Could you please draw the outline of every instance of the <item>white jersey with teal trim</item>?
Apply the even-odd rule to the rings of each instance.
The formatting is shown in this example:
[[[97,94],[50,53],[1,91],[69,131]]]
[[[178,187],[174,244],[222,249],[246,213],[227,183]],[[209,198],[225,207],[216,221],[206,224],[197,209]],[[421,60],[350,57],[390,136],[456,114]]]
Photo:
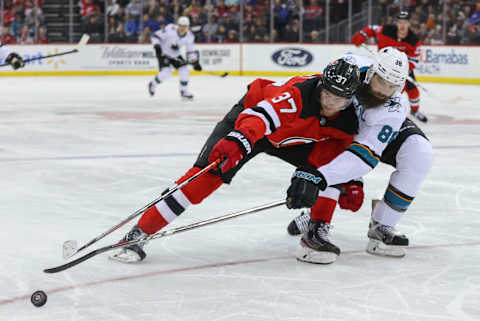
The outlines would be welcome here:
[[[319,168],[319,171],[324,175],[326,180],[329,185],[344,183],[363,176],[372,170],[377,165],[380,160],[381,155],[389,143],[396,137],[401,126],[407,115],[407,104],[406,100],[401,93],[395,93],[383,106],[365,109],[355,96],[353,102],[358,118],[359,126],[359,130],[358,134],[354,136],[354,141],[347,149],[331,162]],[[363,73],[373,62],[370,58],[361,56],[351,55],[345,55],[346,60],[357,65]]]
[[[175,58],[181,55],[180,48],[185,47],[187,53],[195,50],[194,45],[194,36],[189,29],[182,37],[178,33],[178,26],[174,24],[169,24],[164,28],[159,30],[154,33],[151,38],[151,41],[153,45],[159,44],[162,49],[162,54],[166,56],[171,58]]]

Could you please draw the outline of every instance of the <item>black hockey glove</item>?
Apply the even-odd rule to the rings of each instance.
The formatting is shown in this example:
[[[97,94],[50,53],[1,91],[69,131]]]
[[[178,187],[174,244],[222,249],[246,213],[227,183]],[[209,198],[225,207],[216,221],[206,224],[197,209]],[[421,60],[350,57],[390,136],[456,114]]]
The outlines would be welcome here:
[[[187,63],[183,57],[182,56],[178,56],[175,58],[170,58],[170,63],[175,67],[173,68],[177,69],[187,64]]]
[[[11,65],[14,70],[16,70],[25,66],[25,62],[23,60],[21,56],[14,52],[11,52],[5,60],[5,62]]]
[[[303,166],[296,169],[292,177],[290,186],[287,191],[287,195],[286,204],[289,209],[310,208],[316,203],[319,191],[327,189],[327,184],[323,175],[316,169],[310,166]]]
[[[193,69],[196,71],[202,71],[202,68],[199,62],[198,61],[193,64]]]
[[[179,48],[180,47],[176,44],[172,44],[171,47],[172,50],[178,50]]]
[[[159,66],[159,70],[160,70],[165,67],[169,67],[170,65],[170,58],[164,56],[160,45],[159,44],[155,44],[154,47]]]

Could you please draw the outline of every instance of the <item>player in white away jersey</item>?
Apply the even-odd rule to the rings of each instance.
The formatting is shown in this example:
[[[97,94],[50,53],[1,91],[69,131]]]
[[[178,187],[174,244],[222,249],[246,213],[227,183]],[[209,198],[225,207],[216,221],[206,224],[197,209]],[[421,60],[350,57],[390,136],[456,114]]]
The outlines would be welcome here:
[[[8,47],[4,46],[0,41],[0,61],[5,62],[10,64],[14,70],[24,67],[25,64],[21,56],[20,56],[16,53],[11,51]]]
[[[194,70],[201,72],[202,68],[199,62],[199,52],[194,47],[194,35],[189,29],[190,23],[188,17],[183,16],[178,19],[177,25],[173,24],[169,24],[164,28],[157,31],[152,35],[151,40],[155,50],[159,65],[159,72],[153,80],[149,83],[148,88],[150,95],[153,96],[157,85],[169,79],[172,75],[173,68],[178,69],[180,84],[180,94],[183,99],[192,100],[194,95],[188,91],[188,87],[189,75],[188,64],[193,65]],[[184,46],[186,50],[186,60],[182,55],[180,50]]]
[[[406,255],[404,249],[409,243],[408,237],[397,233],[394,228],[414,198],[432,165],[433,154],[431,145],[421,130],[410,120],[406,118],[407,108],[406,101],[401,94],[408,72],[408,61],[406,55],[395,49],[388,47],[381,50],[375,60],[361,56],[347,55],[342,58],[359,66],[363,83],[353,101],[358,118],[359,131],[351,145],[341,154],[331,162],[310,172],[315,179],[308,181],[304,173],[295,172],[287,196],[287,207],[292,208],[310,207],[310,211],[305,212],[290,223],[287,231],[292,235],[304,233],[297,251],[297,258],[302,261],[313,263],[333,263],[340,253],[340,249],[329,241],[328,235],[330,224],[337,202],[341,208],[357,211],[363,203],[363,183],[360,178],[372,170],[381,161],[395,167],[383,199],[374,208],[368,232],[367,253],[399,257]],[[315,204],[309,204],[303,199],[309,199],[320,190]]]

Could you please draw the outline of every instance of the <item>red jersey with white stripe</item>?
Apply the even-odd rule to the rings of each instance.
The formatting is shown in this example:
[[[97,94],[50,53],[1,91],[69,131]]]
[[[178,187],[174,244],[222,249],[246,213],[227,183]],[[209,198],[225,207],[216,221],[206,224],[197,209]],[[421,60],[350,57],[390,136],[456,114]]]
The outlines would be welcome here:
[[[289,78],[281,82],[275,82],[264,79],[257,79],[248,85],[249,89],[245,97],[244,105],[245,109],[239,115],[235,124],[235,128],[247,134],[253,142],[265,137],[275,146],[279,148],[286,146],[319,142],[335,142],[345,148],[350,144],[357,130],[358,122],[352,105],[343,110],[333,117],[325,117],[320,115],[321,107],[315,90],[319,81],[322,81],[320,75],[298,76]]]
[[[392,47],[396,48],[400,51],[405,52],[408,57],[410,69],[413,70],[419,62],[420,52],[419,48],[422,44],[421,40],[409,29],[407,36],[403,39],[397,37],[397,26],[392,24],[393,25],[372,26],[368,26],[362,29],[361,33],[368,38],[369,37],[375,37],[377,40],[378,51],[379,50],[385,47]]]

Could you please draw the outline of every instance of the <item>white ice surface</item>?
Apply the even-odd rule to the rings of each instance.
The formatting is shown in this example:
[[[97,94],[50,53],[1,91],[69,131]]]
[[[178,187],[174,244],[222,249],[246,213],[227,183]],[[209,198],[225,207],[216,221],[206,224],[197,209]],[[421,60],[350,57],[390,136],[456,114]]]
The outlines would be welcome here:
[[[479,87],[441,84],[423,84],[435,95],[443,97],[441,103],[422,92],[422,110],[432,119],[428,125],[420,124],[434,145],[434,167],[413,204],[398,227],[411,238],[412,245],[404,259],[390,259],[368,255],[364,252],[371,199],[382,197],[392,168],[382,165],[366,177],[366,201],[359,213],[337,211],[331,238],[344,251],[335,264],[324,266],[297,262],[293,255],[299,239],[287,236],[286,225],[298,213],[282,207],[153,241],[147,247],[148,259],[139,265],[125,265],[109,261],[105,253],[59,274],[43,274],[42,269],[62,264],[61,245],[66,240],[75,239],[82,245],[156,197],[191,166],[205,139],[215,124],[243,94],[250,77],[192,77],[191,88],[195,95],[195,102],[181,102],[178,93],[178,79],[174,78],[159,86],[155,98],[150,98],[146,92],[147,77],[1,78],[0,83],[0,308],[0,320],[111,321],[148,321],[159,320],[180,321],[307,320],[338,321],[344,320],[435,321],[480,320],[480,130]],[[200,205],[190,208],[170,226],[178,226],[248,208],[283,198],[293,168],[267,156],[259,156],[244,167],[230,186],[224,186]],[[37,289],[44,289],[49,296],[46,306],[37,309],[29,301],[30,294]],[[98,246],[118,241],[131,225],[103,239]]]

